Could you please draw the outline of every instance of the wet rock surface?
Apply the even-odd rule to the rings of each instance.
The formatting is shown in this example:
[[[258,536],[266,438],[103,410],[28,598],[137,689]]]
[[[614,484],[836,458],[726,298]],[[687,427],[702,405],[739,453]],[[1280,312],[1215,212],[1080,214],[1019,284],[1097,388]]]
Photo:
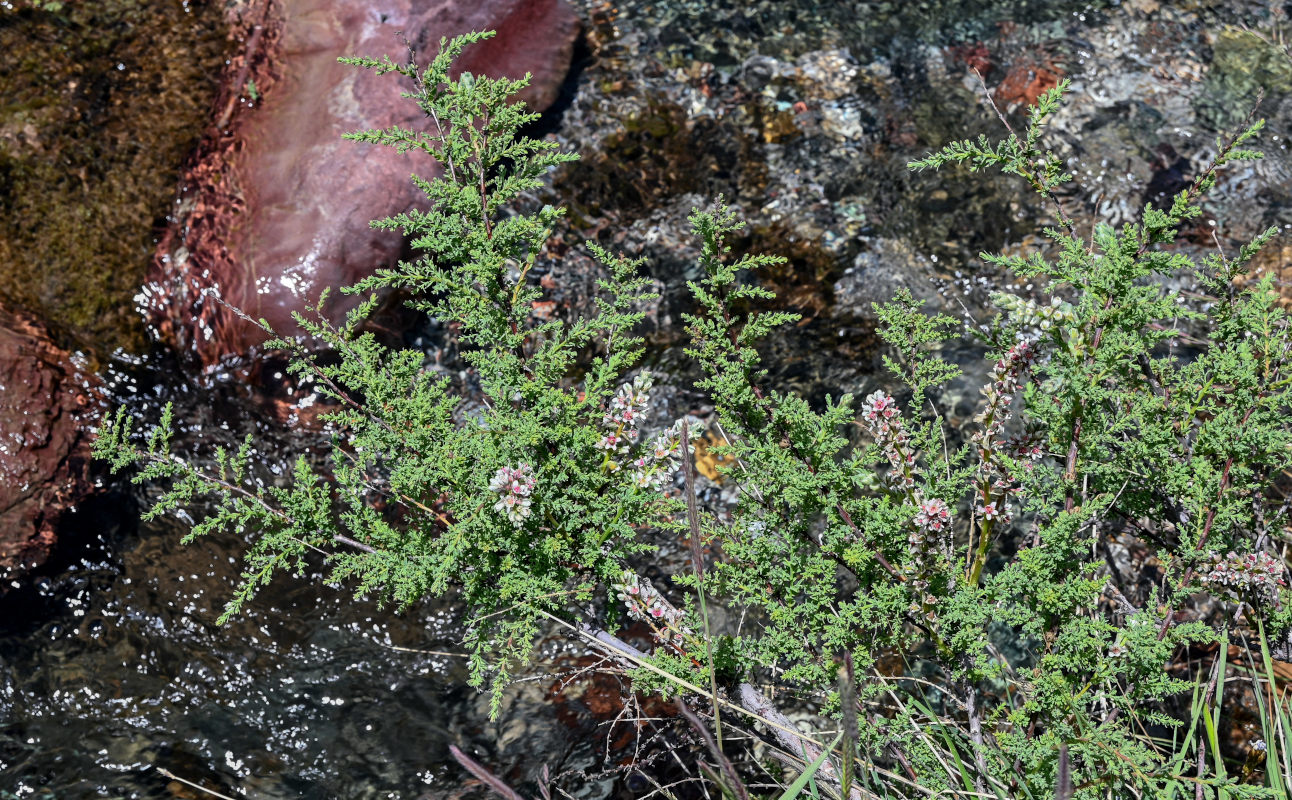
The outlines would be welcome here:
[[[59,523],[69,506],[81,500],[91,489],[88,477],[89,435],[86,429],[97,411],[97,378],[52,343],[46,331],[31,317],[0,308],[0,596],[17,583],[17,579],[44,563],[57,541]]]
[[[410,45],[423,61],[433,54],[441,38],[473,30],[497,29],[499,35],[468,50],[460,68],[495,76],[535,75],[522,99],[538,111],[553,103],[568,68],[579,28],[578,14],[562,0],[492,0],[480,3],[457,3],[446,0],[286,0],[245,9],[238,23],[251,32],[258,26],[268,31],[257,49],[242,55],[261,98],[241,100],[227,125],[208,134],[189,172],[190,185],[157,255],[147,292],[147,311],[167,339],[208,366],[263,341],[265,334],[204,294],[213,289],[226,301],[287,335],[298,331],[291,315],[315,304],[323,287],[347,285],[400,257],[401,240],[398,234],[370,229],[369,220],[403,212],[422,197],[409,180],[410,172],[434,178],[436,164],[385,148],[342,141],[341,134],[358,129],[424,126],[424,115],[400,93],[413,89],[396,78],[336,63],[339,56],[356,55],[405,59]],[[334,295],[325,313],[338,322],[354,301]],[[235,76],[226,81],[237,95],[244,83]]]

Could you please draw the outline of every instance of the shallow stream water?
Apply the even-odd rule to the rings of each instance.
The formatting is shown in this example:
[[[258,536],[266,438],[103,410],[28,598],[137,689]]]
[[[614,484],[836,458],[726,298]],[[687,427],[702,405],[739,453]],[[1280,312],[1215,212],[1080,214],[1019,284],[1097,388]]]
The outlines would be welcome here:
[[[185,547],[186,520],[165,518],[139,524],[136,513],[148,495],[120,486],[80,507],[64,537],[69,546],[33,585],[9,593],[0,604],[0,787],[18,797],[197,797],[167,773],[227,794],[264,798],[414,797],[461,783],[444,765],[447,744],[493,740],[499,732],[485,723],[480,694],[462,687],[466,676],[453,652],[460,635],[450,606],[423,607],[398,616],[320,582],[318,573],[282,579],[225,627],[214,623],[237,583],[241,539],[233,535],[214,536]],[[255,430],[271,452],[292,453],[309,444],[307,436],[284,436],[279,428],[252,422],[258,414],[232,392],[202,392],[156,383],[160,372],[145,365],[115,384],[130,408],[154,416],[162,397],[188,412],[188,425],[217,432],[201,440],[229,441],[217,420],[234,419],[237,434]]]
[[[446,756],[450,742],[474,749],[492,766],[522,782],[544,763],[556,774],[595,765],[600,743],[547,702],[542,680],[517,687],[498,722],[487,720],[488,699],[463,685],[465,670],[454,654],[461,632],[451,604],[430,604],[398,614],[352,599],[343,587],[323,586],[316,576],[283,577],[226,627],[213,622],[236,584],[242,539],[230,533],[183,546],[186,519],[138,520],[151,490],[116,483],[77,511],[62,554],[33,584],[0,597],[0,798],[152,798],[204,796],[179,778],[232,797],[277,798],[455,797],[464,792],[462,773]],[[641,80],[640,94],[687,96],[687,68],[700,61],[729,77],[757,53],[789,61],[826,48],[841,48],[893,84],[922,86],[907,108],[928,130],[941,130],[939,87],[929,88],[929,53],[995,36],[1002,22],[1019,25],[1074,66],[1090,29],[1109,47],[1108,15],[1133,14],[1117,4],[945,0],[915,3],[723,2],[586,2],[587,15],[613,21],[593,24],[590,35],[617,38],[616,57],[635,60],[630,70],[607,61],[584,70],[562,137],[615,154],[588,122],[597,103],[615,103],[615,79]],[[744,184],[715,168],[713,181],[694,183],[695,195],[637,195],[649,204],[625,217],[628,239],[669,267],[667,243],[680,214],[648,203],[683,207],[715,187],[752,197],[772,186],[792,211],[798,191],[819,197],[830,213],[814,212],[818,232],[848,243],[821,248],[829,263],[813,281],[839,282],[830,303],[844,303],[850,273],[888,287],[886,269],[940,270],[926,255],[958,256],[959,248],[941,239],[967,232],[911,220],[915,214],[960,213],[957,195],[937,197],[925,182],[873,186],[867,168],[906,158],[928,144],[895,130],[841,143],[808,130],[781,147],[775,127],[754,155],[763,181]],[[179,446],[196,447],[202,430],[231,441],[250,429],[265,440],[272,462],[314,444],[308,435],[283,433],[236,384],[199,390],[162,354],[120,360],[110,381],[116,398],[147,418],[172,399],[189,429]],[[874,361],[848,349],[864,338],[849,315],[826,326],[831,337],[811,355],[829,366],[831,389],[868,379]],[[1268,223],[1285,221],[1285,158],[1276,138],[1275,163],[1256,176],[1265,187],[1258,199],[1234,183],[1223,185],[1222,205]],[[1092,111],[1084,122],[1096,155],[1116,147],[1129,122],[1160,113],[1149,106],[1115,104]],[[1193,57],[1209,63],[1224,41],[1203,42],[1205,29],[1220,30],[1223,16],[1260,13],[1261,4],[1230,11],[1212,3],[1177,4],[1199,20],[1193,28],[1177,21]],[[1128,144],[1127,170],[1109,169],[1110,201],[1138,204],[1151,171],[1144,163],[1152,142]],[[1009,235],[970,227],[1016,224],[1029,207],[973,196],[993,212],[964,212],[957,225],[995,242]],[[1290,77],[1276,62],[1259,62],[1260,80],[1284,91],[1268,98],[1278,136]],[[583,783],[583,796],[632,795],[635,787],[612,777]],[[947,115],[965,118],[967,89],[947,88]],[[1229,83],[1207,91],[1241,104],[1245,84]],[[701,98],[681,111],[686,125],[708,114]],[[1109,59],[1148,63],[1159,55],[1130,49]],[[1152,30],[1151,12],[1133,11],[1139,34]],[[1199,110],[1189,122],[1231,119]],[[575,194],[591,184],[572,179],[563,184]],[[812,182],[835,172],[835,189]],[[977,107],[974,125],[991,121],[986,110]],[[1204,111],[1218,101],[1204,98],[1193,104]],[[1225,75],[1242,77],[1241,63]]]

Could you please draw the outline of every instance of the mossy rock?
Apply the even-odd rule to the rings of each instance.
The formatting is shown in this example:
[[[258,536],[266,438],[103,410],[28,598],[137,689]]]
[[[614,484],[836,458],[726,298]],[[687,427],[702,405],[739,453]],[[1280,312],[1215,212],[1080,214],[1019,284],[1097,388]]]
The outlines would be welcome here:
[[[179,170],[205,126],[227,48],[222,3],[212,2],[103,0],[0,13],[0,300],[44,318],[60,345],[102,356],[120,348],[137,352],[144,344],[143,325],[133,303],[153,252],[156,229],[163,223],[176,194]]]
[[[1292,93],[1292,61],[1282,49],[1253,32],[1227,25],[1214,37],[1212,61],[1206,79],[1206,89],[1198,99],[1196,109],[1200,118],[1216,130],[1227,130],[1246,118],[1256,100],[1259,91],[1270,97]]]

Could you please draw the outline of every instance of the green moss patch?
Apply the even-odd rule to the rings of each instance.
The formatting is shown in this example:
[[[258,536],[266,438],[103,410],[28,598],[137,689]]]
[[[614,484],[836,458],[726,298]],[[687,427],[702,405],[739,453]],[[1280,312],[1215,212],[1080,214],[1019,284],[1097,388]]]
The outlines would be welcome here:
[[[180,168],[204,128],[227,48],[221,5],[213,2],[102,0],[91,3],[62,5],[57,11],[28,9],[0,14],[0,301],[35,312],[50,323],[60,344],[101,354],[122,347],[136,351],[143,344],[143,327],[132,300],[144,277],[157,234],[175,197]]]

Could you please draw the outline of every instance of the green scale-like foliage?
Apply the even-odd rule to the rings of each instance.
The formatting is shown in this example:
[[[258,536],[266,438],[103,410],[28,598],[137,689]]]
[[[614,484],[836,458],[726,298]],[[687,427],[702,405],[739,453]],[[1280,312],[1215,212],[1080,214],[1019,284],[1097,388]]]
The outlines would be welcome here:
[[[906,293],[875,309],[906,411],[887,393],[829,398],[820,410],[772,385],[755,345],[795,315],[761,310],[775,298],[750,277],[779,259],[728,252],[741,223],[722,203],[691,218],[702,252],[686,330],[722,435],[722,473],[738,494],[732,513],[699,513],[692,534],[712,547],[713,565],[674,580],[739,614],[742,628],[702,642],[703,616],[654,596],[638,616],[654,626],[660,643],[638,686],[669,690],[743,680],[771,681],[780,691],[824,696],[845,721],[848,773],[879,794],[971,793],[980,796],[1185,796],[1269,796],[1283,787],[1272,768],[1263,787],[1196,764],[1206,741],[1197,720],[1207,674],[1165,669],[1183,645],[1206,643],[1239,617],[1261,632],[1287,628],[1289,597],[1272,577],[1238,590],[1214,578],[1225,553],[1263,555],[1286,536],[1275,483],[1292,465],[1288,386],[1289,326],[1267,279],[1235,285],[1273,229],[1236,253],[1193,259],[1172,244],[1226,164],[1259,155],[1242,148],[1260,124],[1217,146],[1216,158],[1166,211],[1147,207],[1139,222],[1080,235],[1054,190],[1070,179],[1040,139],[1067,85],[1046,93],[1004,142],[958,142],[910,166],[920,169],[960,164],[1019,175],[1052,205],[1056,217],[1045,252],[982,258],[1035,284],[1038,297],[995,296],[1000,313],[980,334],[995,363],[977,417],[954,432],[938,405],[939,387],[960,373],[935,355],[942,343],[960,335],[955,319],[927,313]],[[170,481],[154,515],[205,500],[214,504],[192,535],[228,528],[251,535],[244,585],[225,614],[235,613],[279,570],[298,568],[312,550],[328,551],[334,578],[403,606],[453,591],[468,607],[473,681],[493,680],[495,704],[515,664],[527,658],[544,616],[602,626],[593,597],[632,604],[651,594],[628,569],[650,548],[647,531],[687,532],[683,503],[627,466],[643,445],[607,446],[607,416],[642,351],[633,331],[647,287],[635,263],[591,247],[606,269],[594,316],[567,321],[539,321],[529,312],[543,292],[527,278],[562,210],[520,211],[516,200],[572,155],[518,133],[534,117],[507,100],[524,82],[449,75],[452,59],[484,33],[448,41],[427,69],[364,58],[349,62],[411,80],[427,126],[352,133],[361,142],[423,152],[442,166],[439,178],[421,180],[428,206],[373,224],[409,236],[420,256],[345,289],[367,299],[339,329],[319,315],[299,322],[339,359],[287,339],[275,342],[334,404],[325,417],[336,429],[327,477],[300,461],[287,488],[259,488],[251,479],[252,441],[205,472],[169,454],[170,410],[143,445],[135,444],[124,412],[102,431],[95,451],[116,469],[140,463],[136,481]],[[382,293],[404,292],[413,307],[452,325],[480,385],[481,401],[468,403],[413,350],[392,350],[358,328]],[[1121,574],[1107,548],[1113,536],[1154,551],[1163,577],[1149,585]],[[499,506],[500,475],[534,486],[515,513]],[[1177,719],[1168,699],[1193,689],[1193,719]],[[1241,602],[1204,619],[1190,597]]]

